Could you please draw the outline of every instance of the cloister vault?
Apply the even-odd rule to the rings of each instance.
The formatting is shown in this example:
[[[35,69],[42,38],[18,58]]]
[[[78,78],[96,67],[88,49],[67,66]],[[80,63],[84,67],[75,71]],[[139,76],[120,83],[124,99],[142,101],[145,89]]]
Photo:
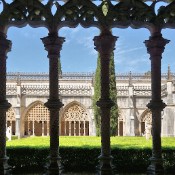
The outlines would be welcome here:
[[[115,1],[105,0],[101,1],[99,5],[96,5],[95,1],[87,0],[66,0],[61,3],[55,0],[48,0],[46,4],[43,3],[39,0],[15,0],[8,4],[5,0],[1,0],[3,6],[3,10],[0,15],[0,68],[1,72],[0,81],[0,126],[2,126],[0,129],[0,170],[2,175],[10,169],[7,165],[5,132],[6,128],[6,112],[11,106],[6,99],[6,56],[11,47],[11,42],[7,38],[7,29],[12,26],[23,27],[28,24],[33,27],[38,27],[42,26],[47,28],[49,32],[48,36],[42,39],[46,50],[48,51],[49,65],[49,90],[49,100],[44,104],[50,110],[50,162],[48,168],[49,174],[58,173],[60,172],[60,158],[58,152],[59,152],[58,131],[58,117],[60,108],[63,106],[59,98],[58,83],[58,60],[60,56],[60,51],[65,40],[64,38],[58,36],[58,30],[63,27],[66,26],[74,28],[79,24],[86,28],[87,27],[95,26],[100,29],[100,35],[94,37],[94,41],[95,49],[99,52],[101,60],[101,97],[97,103],[101,111],[101,154],[99,158],[100,163],[99,168],[100,174],[113,174],[112,157],[110,147],[110,109],[113,105],[113,103],[109,97],[109,60],[111,52],[114,50],[115,44],[117,37],[112,35],[111,30],[113,28],[125,28],[129,27],[136,28],[146,28],[150,31],[151,37],[144,42],[150,55],[151,65],[152,91],[152,98],[148,106],[152,113],[152,124],[153,146],[151,164],[148,168],[147,173],[150,174],[164,174],[163,162],[161,152],[161,111],[164,109],[165,105],[161,99],[161,60],[165,45],[170,41],[163,38],[161,32],[162,28],[174,28],[175,26],[174,19],[175,21],[175,1],[163,1],[167,2],[167,6],[161,6],[157,12],[155,9],[155,5],[162,0],[151,1],[151,5],[147,4],[146,0],[137,0]],[[54,15],[51,10],[54,5],[58,9]]]

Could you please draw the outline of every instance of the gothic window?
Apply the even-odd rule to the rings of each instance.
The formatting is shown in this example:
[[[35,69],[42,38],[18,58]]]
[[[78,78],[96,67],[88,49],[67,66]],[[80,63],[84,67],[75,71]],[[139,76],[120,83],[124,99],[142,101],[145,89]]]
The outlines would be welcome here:
[[[14,125],[16,125],[16,121],[15,112],[13,108],[11,107],[6,113],[7,127],[11,126],[12,135],[15,135],[16,126]]]
[[[49,118],[50,114],[49,111],[41,102],[37,102],[30,108],[29,109],[26,115],[25,120],[25,128],[24,135],[29,135],[41,136],[48,135],[49,133]]]
[[[66,109],[63,115],[61,123],[61,135],[77,136],[85,135],[89,135],[89,122],[88,115],[85,109],[79,105],[77,104],[73,104],[73,105]]]
[[[76,104],[74,104],[74,105],[67,109],[65,113],[64,114],[64,120],[67,121],[84,121],[88,120],[88,116],[85,110],[80,106]]]
[[[27,113],[26,118],[27,121],[38,121],[36,122],[45,121],[49,121],[49,110],[41,103],[37,103],[35,104],[31,107]]]
[[[15,112],[13,108],[10,108],[6,113],[7,121],[12,122],[12,121],[16,121],[15,114]]]
[[[143,122],[147,123],[152,124],[152,116],[151,111],[148,111],[144,117],[142,118],[142,122]]]
[[[141,135],[143,135],[144,134],[147,127],[150,126],[151,128],[152,124],[152,114],[150,110],[148,111],[147,111],[143,117],[141,119]]]

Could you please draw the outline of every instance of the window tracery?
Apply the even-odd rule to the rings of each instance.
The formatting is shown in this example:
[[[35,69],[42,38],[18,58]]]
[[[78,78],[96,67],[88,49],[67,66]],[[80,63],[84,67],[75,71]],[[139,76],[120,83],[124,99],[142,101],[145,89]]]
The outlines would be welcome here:
[[[16,121],[15,112],[13,108],[10,108],[6,113],[7,121],[13,122],[11,121]]]
[[[143,118],[142,117],[142,122],[149,123],[147,124],[152,124],[152,114],[150,110],[149,110]]]
[[[41,103],[37,103],[33,105],[29,110],[26,115],[26,120],[29,121],[38,121],[36,122],[45,121],[49,121],[49,110]]]
[[[76,104],[73,105],[65,111],[63,118],[63,120],[68,121],[88,121],[88,116],[85,110],[86,109],[84,109],[80,106]]]

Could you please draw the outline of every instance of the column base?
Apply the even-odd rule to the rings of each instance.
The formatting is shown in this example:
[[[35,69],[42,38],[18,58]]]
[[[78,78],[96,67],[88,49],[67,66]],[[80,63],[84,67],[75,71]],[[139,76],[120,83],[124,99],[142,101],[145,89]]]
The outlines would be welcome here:
[[[112,164],[113,157],[112,156],[108,156],[110,157],[100,155],[98,158],[99,160],[99,165],[97,167],[98,175],[114,175],[115,173],[115,166],[113,165]]]
[[[151,164],[147,169],[147,175],[164,175],[164,173],[163,160],[161,158],[159,159],[152,157],[151,159],[150,157],[151,163]]]
[[[58,175],[62,174],[63,170],[63,166],[61,164],[61,157],[51,157],[53,158],[48,157],[49,161],[50,160],[48,164],[45,166],[46,170],[44,174],[45,175]]]
[[[8,163],[8,157],[3,157],[5,158],[0,158],[0,174],[3,175],[11,175],[12,173],[12,167],[8,165],[7,161]]]

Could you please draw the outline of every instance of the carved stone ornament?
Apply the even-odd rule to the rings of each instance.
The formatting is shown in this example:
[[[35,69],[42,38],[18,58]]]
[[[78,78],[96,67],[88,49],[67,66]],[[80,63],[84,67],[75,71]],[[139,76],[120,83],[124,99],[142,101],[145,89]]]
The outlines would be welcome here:
[[[147,28],[149,29],[154,26],[158,26],[160,28],[175,28],[175,1],[163,0],[153,0],[151,4],[152,5],[148,5],[147,0],[110,0],[101,0],[101,3],[97,5],[96,0],[49,0],[45,1],[37,0],[15,0],[11,3],[7,3],[6,0],[1,0],[1,5],[3,5],[3,10],[0,15],[0,26],[7,28],[11,26],[23,27],[28,24],[34,27],[38,27],[42,26],[48,28],[50,32],[55,31],[65,26],[71,27],[75,27],[79,24],[85,27],[89,27],[93,26],[97,27],[101,29],[108,29],[116,27],[121,28],[125,28],[129,27],[136,28]],[[161,1],[167,3],[167,6],[161,6],[157,11],[155,8],[156,4]],[[54,14],[52,9],[54,5],[57,8]]]

